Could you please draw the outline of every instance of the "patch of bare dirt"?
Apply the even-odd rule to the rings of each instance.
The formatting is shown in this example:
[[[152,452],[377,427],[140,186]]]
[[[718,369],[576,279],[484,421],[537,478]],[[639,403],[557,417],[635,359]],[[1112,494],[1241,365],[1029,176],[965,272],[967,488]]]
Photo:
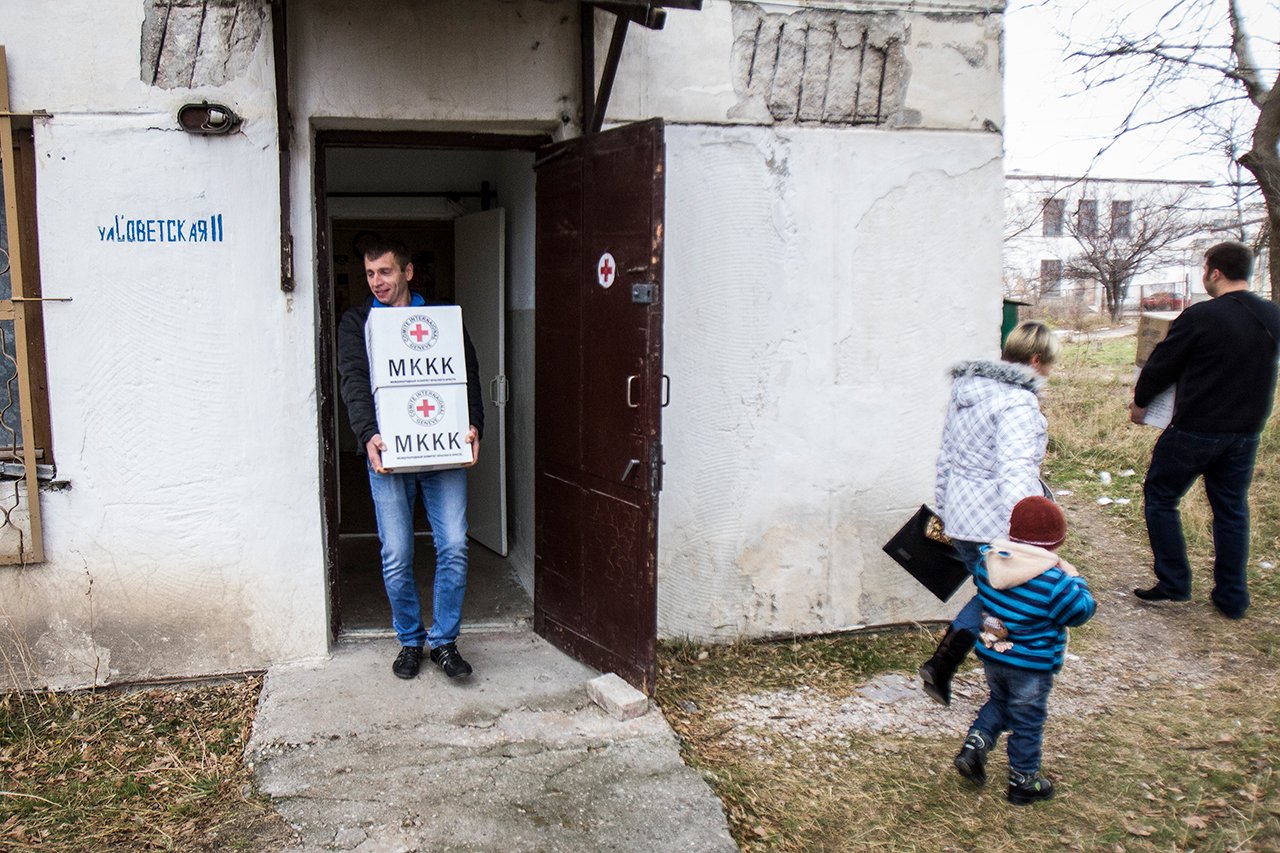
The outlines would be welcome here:
[[[1255,628],[1261,614],[1236,623],[1219,616],[1203,595],[1193,602],[1148,604],[1133,597],[1131,589],[1153,583],[1147,544],[1124,535],[1106,518],[1104,509],[1085,499],[1062,498],[1072,536],[1064,552],[1088,579],[1099,608],[1089,624],[1073,631],[1065,666],[1055,682],[1050,717],[1084,717],[1101,714],[1144,693],[1173,685],[1192,690],[1211,690],[1225,678],[1248,678],[1251,668],[1267,679],[1256,658],[1240,653],[1232,638]],[[736,697],[715,715],[725,727],[724,738],[767,757],[773,738],[817,742],[836,737],[865,735],[946,736],[963,734],[987,696],[982,667],[976,666],[962,671],[954,681],[952,706],[943,708],[925,695],[915,674],[890,673],[875,677],[845,696],[810,687],[754,693]]]

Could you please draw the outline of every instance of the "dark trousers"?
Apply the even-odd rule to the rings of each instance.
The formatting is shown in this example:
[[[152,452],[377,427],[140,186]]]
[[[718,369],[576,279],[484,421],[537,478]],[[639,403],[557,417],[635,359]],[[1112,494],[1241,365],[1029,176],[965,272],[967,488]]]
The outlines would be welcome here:
[[[953,620],[951,624],[954,629],[970,631],[975,637],[981,632],[982,614],[981,600],[974,594]],[[980,549],[985,543],[973,541],[954,539],[953,544],[957,552],[972,576],[974,573],[976,565],[982,556]]]
[[[1213,604],[1228,617],[1242,617],[1249,605],[1246,572],[1249,547],[1249,513],[1247,497],[1258,445],[1259,435],[1250,433],[1199,433],[1168,427],[1156,442],[1144,486],[1144,511],[1154,559],[1157,588],[1176,600],[1190,599],[1191,575],[1179,511],[1180,502],[1198,476],[1203,476],[1207,497],[1213,513],[1214,573]]]

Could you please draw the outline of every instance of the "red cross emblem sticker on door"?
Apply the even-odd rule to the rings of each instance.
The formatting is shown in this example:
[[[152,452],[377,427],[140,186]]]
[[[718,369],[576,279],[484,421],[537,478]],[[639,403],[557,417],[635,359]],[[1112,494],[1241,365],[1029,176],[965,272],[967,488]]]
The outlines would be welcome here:
[[[617,273],[617,265],[611,253],[605,252],[600,258],[596,268],[598,284],[602,287],[607,289],[613,284]]]

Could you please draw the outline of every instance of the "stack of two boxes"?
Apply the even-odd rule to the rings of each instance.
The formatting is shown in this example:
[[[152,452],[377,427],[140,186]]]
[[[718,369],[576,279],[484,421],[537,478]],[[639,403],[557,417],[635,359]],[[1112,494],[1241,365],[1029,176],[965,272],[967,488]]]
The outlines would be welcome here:
[[[400,474],[459,467],[472,461],[472,450],[466,439],[470,424],[467,394],[467,377],[461,309],[456,306],[434,306],[428,307],[376,308],[371,311],[364,327],[378,428],[386,448],[382,455],[383,466]]]

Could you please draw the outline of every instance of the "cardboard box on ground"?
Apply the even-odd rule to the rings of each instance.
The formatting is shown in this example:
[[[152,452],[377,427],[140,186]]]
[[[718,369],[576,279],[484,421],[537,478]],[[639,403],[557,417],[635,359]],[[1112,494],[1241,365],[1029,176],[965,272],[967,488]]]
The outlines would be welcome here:
[[[1140,315],[1137,333],[1136,367],[1135,380],[1157,344],[1167,335],[1170,326],[1180,312],[1145,312]],[[1168,426],[1171,420],[1174,408],[1175,386],[1170,386],[1155,397],[1146,408],[1144,423],[1162,429]]]
[[[366,346],[369,358],[371,386],[379,431],[386,446],[383,456],[383,466],[402,474],[458,467],[472,461],[471,447],[465,440],[470,425],[461,309],[456,306],[431,306],[427,307],[376,308],[370,312],[365,328]]]

